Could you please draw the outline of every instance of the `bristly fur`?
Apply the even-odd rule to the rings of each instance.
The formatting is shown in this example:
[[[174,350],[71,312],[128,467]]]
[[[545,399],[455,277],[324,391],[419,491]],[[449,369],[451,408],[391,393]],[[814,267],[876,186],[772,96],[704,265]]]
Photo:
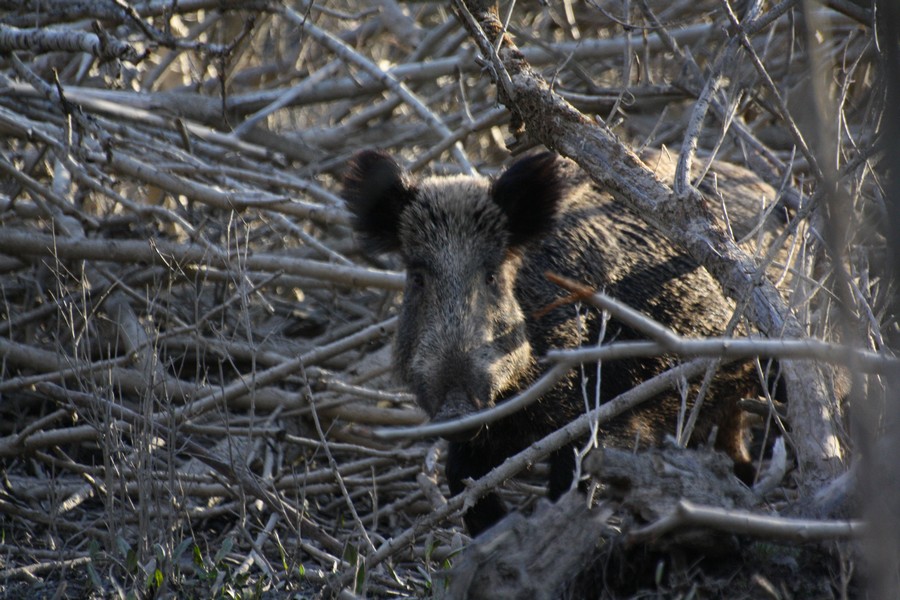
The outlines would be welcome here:
[[[360,240],[366,250],[375,253],[398,250],[400,246],[397,224],[401,213],[405,207],[415,196],[415,189],[409,185],[404,171],[392,158],[382,151],[362,151],[352,158],[344,178],[344,198],[353,215],[353,227],[360,235]]]
[[[603,290],[661,321],[681,335],[719,335],[732,310],[712,277],[613,197],[593,187],[572,164],[546,153],[518,160],[493,183],[486,178],[459,175],[412,180],[387,155],[371,152],[357,155],[348,174],[344,196],[354,216],[354,225],[368,249],[397,251],[408,272],[394,347],[395,370],[424,410],[435,420],[453,419],[505,401],[535,381],[545,367],[539,361],[548,351],[596,342],[603,321],[600,313],[559,302],[564,293],[544,276],[548,270]],[[571,421],[584,411],[583,391],[599,388],[600,398],[607,401],[672,365],[669,357],[634,357],[605,364],[598,382],[595,369],[571,370],[535,403],[516,413],[480,429],[467,431],[450,440],[446,464],[448,486],[454,495],[464,491],[467,478],[477,479],[518,451]],[[694,433],[697,439],[706,440],[714,427],[718,428],[717,445],[738,461],[749,465],[740,430],[740,412],[732,400],[756,392],[751,364],[728,367],[710,383],[708,398]],[[680,392],[669,392],[604,426],[602,443],[622,447],[658,443],[674,426],[683,411]],[[572,445],[553,453],[547,495],[553,500],[569,489],[576,465]],[[473,535],[493,524],[506,513],[499,495],[490,492],[466,512],[464,519]],[[606,339],[641,339],[638,333],[610,319]]]

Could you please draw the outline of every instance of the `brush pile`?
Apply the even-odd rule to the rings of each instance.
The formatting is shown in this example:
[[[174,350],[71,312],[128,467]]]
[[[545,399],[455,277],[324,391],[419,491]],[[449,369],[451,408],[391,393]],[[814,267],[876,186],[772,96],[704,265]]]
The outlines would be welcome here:
[[[0,595],[35,597],[390,597],[441,596],[447,580],[438,576],[468,542],[459,519],[460,502],[448,504],[442,466],[443,442],[429,438],[390,443],[376,436],[378,426],[416,426],[426,419],[391,375],[390,344],[403,276],[393,258],[366,256],[356,248],[340,194],[340,175],[350,155],[364,148],[386,148],[413,172],[493,174],[509,155],[511,113],[498,100],[491,60],[484,59],[458,17],[460,2],[273,2],[257,0],[0,1],[0,337]],[[783,291],[812,338],[840,339],[838,318],[846,319],[857,346],[881,354],[898,345],[886,269],[884,183],[877,174],[876,135],[883,104],[872,8],[847,0],[783,9],[751,32],[735,27],[758,3],[704,0],[641,2],[517,2],[508,27],[527,61],[574,107],[605,122],[627,147],[680,149],[688,137],[703,157],[741,165],[778,192],[760,202],[759,212],[786,214],[788,257],[773,270],[794,286]],[[721,591],[727,577],[672,563],[672,573],[640,580],[635,587],[667,597],[693,589]],[[814,575],[831,574],[817,589],[847,594],[859,555],[837,551]],[[750,569],[739,577],[750,593],[788,594],[797,578],[785,568],[768,578]],[[526,513],[541,493],[529,474],[505,484],[503,493]],[[626,593],[610,574],[596,596]],[[699,98],[710,105],[702,127],[691,121]],[[792,499],[789,476],[767,501]],[[840,204],[828,203],[823,187],[839,189]],[[883,382],[871,376],[868,397],[877,398]],[[847,276],[836,280],[835,255]],[[842,226],[827,231],[834,214]]]

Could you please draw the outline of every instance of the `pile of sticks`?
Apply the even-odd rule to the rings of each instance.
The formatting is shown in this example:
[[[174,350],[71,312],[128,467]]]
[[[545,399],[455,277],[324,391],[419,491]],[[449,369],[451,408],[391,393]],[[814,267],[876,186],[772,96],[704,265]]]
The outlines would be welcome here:
[[[453,9],[440,3],[350,2],[331,4],[220,0],[123,2],[51,0],[0,3],[0,299],[0,528],[0,587],[92,588],[103,594],[132,589],[205,595],[233,590],[348,590],[376,595],[422,595],[434,589],[433,575],[466,540],[457,520],[464,498],[448,501],[440,465],[443,444],[431,438],[389,443],[375,434],[378,426],[415,426],[425,419],[391,376],[390,343],[403,276],[393,258],[362,255],[354,243],[338,183],[351,154],[371,146],[390,150],[412,171],[492,174],[507,156],[507,124],[521,122],[497,101],[495,64],[483,56]],[[792,111],[810,67],[796,24],[785,13],[744,36],[762,63],[724,66],[719,62],[733,32],[720,2],[672,2],[655,12],[644,1],[601,8],[600,3],[516,6],[509,27],[527,60],[572,106],[601,119],[633,147],[657,147],[691,138],[694,148],[747,167],[779,191],[779,202],[800,211],[822,176],[796,144],[808,132]],[[838,111],[822,140],[839,160],[834,180],[852,191],[847,246],[855,251],[878,245],[865,220],[881,199],[867,162],[878,116],[872,98],[871,14],[850,2],[810,12],[826,39],[816,59],[835,70],[831,93]],[[883,294],[860,251],[852,256],[853,316],[872,350],[882,350]],[[689,117],[698,96],[711,104],[708,127],[701,130]],[[520,505],[540,494],[533,486],[512,483],[505,492]],[[790,267],[795,278],[827,279],[806,260]],[[824,316],[809,331],[820,335],[832,325]],[[772,89],[760,83],[765,72],[777,80]],[[809,210],[803,218],[814,225],[821,212]]]

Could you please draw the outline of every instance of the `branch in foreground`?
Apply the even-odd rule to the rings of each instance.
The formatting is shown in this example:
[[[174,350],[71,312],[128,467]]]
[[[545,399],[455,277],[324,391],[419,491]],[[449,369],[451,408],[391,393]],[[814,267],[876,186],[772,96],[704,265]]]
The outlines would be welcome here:
[[[510,415],[535,402],[549,389],[574,365],[636,357],[656,356],[666,353],[684,357],[720,359],[725,363],[737,360],[758,357],[813,360],[837,364],[849,364],[851,356],[856,367],[872,373],[885,373],[900,367],[900,361],[893,357],[812,339],[778,340],[724,338],[688,339],[676,334],[664,326],[602,292],[596,292],[573,281],[548,273],[550,279],[573,293],[579,300],[588,302],[634,329],[648,336],[654,341],[627,341],[592,347],[549,351],[546,358],[557,363],[530,387],[514,397],[494,407],[454,420],[430,423],[410,428],[381,428],[374,431],[374,435],[383,439],[405,439],[454,434],[489,423]],[[689,377],[700,373],[689,369],[682,375]]]
[[[633,408],[661,391],[677,384],[682,378],[696,376],[704,372],[709,365],[708,360],[698,360],[672,369],[649,380],[580,417],[505,461],[475,482],[463,492],[447,500],[445,505],[433,511],[402,533],[386,540],[365,562],[370,570],[393,554],[397,549],[409,543],[417,534],[438,523],[495,489],[504,482],[568,444],[582,438],[589,433],[592,423],[602,423],[625,411]],[[373,432],[384,437],[407,437],[410,429],[391,429],[385,428]],[[430,427],[436,428],[444,424],[435,424]],[[503,404],[517,401],[513,399]]]
[[[807,338],[793,340],[789,339],[772,340],[727,338],[688,339],[675,333],[660,323],[602,292],[593,290],[565,277],[547,273],[548,278],[573,294],[578,300],[585,301],[598,308],[609,312],[611,316],[659,343],[667,352],[681,356],[698,357],[717,357],[733,359],[757,357],[788,359],[809,359],[837,364],[852,365],[864,372],[885,374],[900,367],[900,359],[869,351]],[[548,359],[575,363],[593,362],[604,357],[599,353],[603,347],[548,352]]]
[[[562,363],[555,366],[528,389],[492,408],[462,418],[444,422],[438,422],[410,428],[380,428],[373,431],[374,436],[384,439],[400,439],[450,435],[503,418],[538,400],[572,366]],[[573,441],[587,434],[591,422],[603,423],[625,411],[631,409],[657,394],[678,385],[681,380],[700,376],[713,362],[709,360],[699,359],[668,370],[648,380],[626,392],[602,404],[599,408],[584,414],[556,433],[566,432],[572,436],[568,441]],[[660,347],[652,342],[638,342],[632,344],[611,346],[602,350],[608,350],[610,355],[626,356],[628,352],[622,352],[623,346],[627,351],[638,350],[637,356],[646,356],[648,348],[658,352]]]
[[[627,541],[632,544],[644,542],[658,537],[676,529],[687,526],[712,528],[720,531],[788,542],[800,543],[848,539],[857,539],[865,533],[866,525],[863,521],[823,521],[785,518],[699,505],[686,500],[681,500],[673,512],[650,525],[632,532],[628,536]]]

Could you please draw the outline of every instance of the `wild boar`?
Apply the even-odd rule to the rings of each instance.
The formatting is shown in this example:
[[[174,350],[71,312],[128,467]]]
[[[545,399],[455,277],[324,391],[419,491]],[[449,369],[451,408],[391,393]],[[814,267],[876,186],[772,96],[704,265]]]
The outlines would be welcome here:
[[[543,311],[565,293],[544,277],[548,270],[603,290],[688,337],[720,335],[734,309],[711,276],[612,196],[597,189],[570,163],[548,153],[522,158],[495,179],[467,176],[436,176],[414,179],[386,154],[369,150],[353,157],[345,179],[344,195],[360,242],[371,252],[399,252],[407,274],[394,350],[395,370],[434,421],[452,419],[495,405],[523,390],[545,370],[540,361],[548,350],[596,343],[601,321],[597,313],[568,304]],[[453,495],[462,492],[465,478],[478,479],[502,461],[573,419],[585,410],[580,369],[575,369],[537,402],[514,415],[450,441],[445,472]],[[746,365],[722,371],[712,383],[693,438],[705,442],[714,425],[718,428],[716,445],[740,464],[749,465],[736,399],[756,393],[757,381]],[[602,442],[608,445],[656,444],[675,429],[682,398],[673,390],[604,427]],[[619,360],[602,365],[600,398],[610,399],[675,364],[670,357]],[[473,536],[498,521],[507,511],[498,495],[490,493],[469,510],[463,519]],[[565,447],[552,457],[548,496],[554,500],[571,486],[574,469],[574,449]],[[607,340],[640,338],[635,332],[611,320],[606,329]]]

